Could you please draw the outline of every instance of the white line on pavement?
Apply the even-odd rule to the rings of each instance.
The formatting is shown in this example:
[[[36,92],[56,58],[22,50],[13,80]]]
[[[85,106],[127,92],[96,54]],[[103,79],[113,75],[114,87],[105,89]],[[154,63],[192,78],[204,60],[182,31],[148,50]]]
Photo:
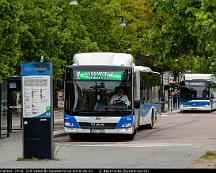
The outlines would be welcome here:
[[[126,143],[122,144],[122,143],[104,144],[76,144],[69,142],[71,143],[63,143],[65,144],[60,143],[57,145],[68,145],[66,146],[70,145],[74,147],[74,146],[83,147],[118,147],[123,148],[121,147],[132,148],[137,148],[154,147],[160,147],[177,146],[189,146],[192,144],[186,144],[170,143],[147,143],[143,144],[131,143]]]

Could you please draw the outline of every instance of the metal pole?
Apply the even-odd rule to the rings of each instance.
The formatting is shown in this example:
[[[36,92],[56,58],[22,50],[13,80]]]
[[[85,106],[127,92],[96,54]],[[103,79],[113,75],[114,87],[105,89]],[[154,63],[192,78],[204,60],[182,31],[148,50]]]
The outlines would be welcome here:
[[[201,72],[201,56],[200,58],[200,74]]]
[[[1,110],[2,106],[2,93],[1,95],[2,91],[2,84],[0,84],[0,104],[1,102],[0,108],[0,140],[2,135],[1,134],[2,125],[1,124],[2,124],[1,120],[2,112],[2,108]]]
[[[164,93],[163,89],[164,91],[163,77],[163,70],[161,75],[162,79],[161,77],[161,83],[160,94],[160,98],[162,102],[162,110],[164,113],[165,109],[165,104]]]

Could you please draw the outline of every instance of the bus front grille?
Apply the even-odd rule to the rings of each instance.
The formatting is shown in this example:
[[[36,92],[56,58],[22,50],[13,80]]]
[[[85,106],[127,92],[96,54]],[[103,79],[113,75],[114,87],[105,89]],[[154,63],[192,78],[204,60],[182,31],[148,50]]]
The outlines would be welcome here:
[[[91,123],[83,122],[79,122],[80,127],[84,129],[94,128],[95,129],[114,129],[116,127],[117,123]]]

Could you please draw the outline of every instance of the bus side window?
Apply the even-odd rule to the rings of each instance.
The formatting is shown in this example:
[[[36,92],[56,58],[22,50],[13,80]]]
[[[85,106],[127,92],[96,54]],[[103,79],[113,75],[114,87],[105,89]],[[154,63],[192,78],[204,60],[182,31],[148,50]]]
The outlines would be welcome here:
[[[210,95],[211,99],[214,99],[215,97],[213,92],[211,92]]]
[[[207,90],[203,90],[203,98],[208,98],[208,91]]]
[[[141,94],[141,103],[144,104],[145,102],[145,90],[143,89],[142,88],[140,92]]]

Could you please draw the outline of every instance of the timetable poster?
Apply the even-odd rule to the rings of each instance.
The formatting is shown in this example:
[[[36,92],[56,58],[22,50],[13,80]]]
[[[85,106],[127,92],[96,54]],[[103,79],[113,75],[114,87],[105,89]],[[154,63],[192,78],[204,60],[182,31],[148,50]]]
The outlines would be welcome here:
[[[51,82],[50,70],[51,68],[49,63],[27,63],[22,65],[22,82],[23,102],[23,118],[43,118],[50,117],[51,115]]]
[[[38,117],[49,117],[51,114],[50,110],[51,106],[50,99],[50,76],[24,76],[23,79],[23,89],[24,87],[23,94],[23,117],[27,118]]]

